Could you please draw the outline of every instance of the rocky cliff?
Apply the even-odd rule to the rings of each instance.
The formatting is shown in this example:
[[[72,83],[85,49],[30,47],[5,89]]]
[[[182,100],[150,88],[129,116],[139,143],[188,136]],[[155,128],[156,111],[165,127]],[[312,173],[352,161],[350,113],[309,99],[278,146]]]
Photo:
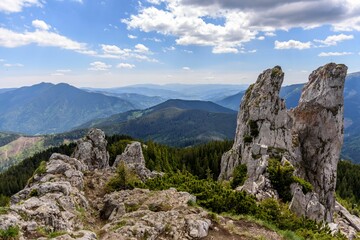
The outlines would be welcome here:
[[[239,186],[238,190],[244,190],[254,195],[259,199],[270,197],[278,197],[279,192],[278,183],[271,181],[271,167],[275,164],[279,170],[286,169],[294,175],[289,183],[288,190],[293,198],[290,206],[293,211],[319,221],[324,220],[328,222],[332,222],[335,203],[336,170],[343,139],[343,93],[347,67],[341,64],[330,63],[313,71],[309,77],[309,81],[304,87],[298,107],[289,111],[286,110],[285,103],[279,96],[280,88],[284,78],[284,74],[279,66],[264,71],[254,84],[250,86],[242,100],[238,116],[235,141],[231,150],[223,155],[221,163],[221,173],[218,179],[230,179],[236,166],[243,163],[247,168],[247,178],[243,186]]]

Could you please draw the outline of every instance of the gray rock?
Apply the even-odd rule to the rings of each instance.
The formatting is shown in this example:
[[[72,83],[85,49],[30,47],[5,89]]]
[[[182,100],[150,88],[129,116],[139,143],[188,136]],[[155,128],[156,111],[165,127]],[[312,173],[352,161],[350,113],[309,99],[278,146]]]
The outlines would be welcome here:
[[[240,190],[244,190],[254,195],[259,199],[270,197],[276,197],[276,192],[272,187],[266,173],[269,157],[281,158],[281,164],[289,163],[294,166],[296,175],[310,182],[314,188],[314,192],[304,195],[300,189],[293,191],[294,197],[290,208],[299,215],[304,215],[316,220],[332,221],[335,200],[334,195],[336,179],[336,170],[341,148],[343,141],[343,97],[344,83],[347,70],[346,65],[330,63],[314,71],[309,77],[309,81],[304,87],[298,107],[290,111],[286,110],[285,103],[279,96],[280,87],[283,81],[284,74],[279,66],[264,71],[257,80],[246,92],[241,103],[237,121],[236,135],[232,149],[222,156],[219,179],[230,179],[236,166],[240,164],[246,164],[248,177],[243,186],[236,188]]]
[[[114,163],[114,167],[118,167],[118,165],[122,162],[124,162],[128,168],[136,172],[136,173],[142,181],[145,181],[151,178],[154,178],[158,176],[162,176],[164,174],[155,171],[151,171],[145,167],[145,160],[143,155],[141,143],[139,142],[134,142],[130,144],[128,144],[126,148],[122,154],[117,156]]]
[[[331,222],[334,209],[335,199],[335,190],[337,166],[343,141],[343,110],[344,100],[343,95],[345,79],[347,71],[347,66],[340,64],[330,63],[313,71],[309,77],[309,81],[304,87],[298,106],[292,111],[294,118],[294,126],[293,131],[297,133],[299,144],[301,151],[301,156],[297,156],[296,162],[298,167],[298,175],[305,177],[314,187],[314,191],[319,195],[319,201],[326,207],[325,221]]]
[[[163,237],[159,239],[190,239],[206,237],[211,224],[207,213],[199,208],[188,206],[188,202],[194,201],[195,197],[185,192],[179,192],[174,189],[153,192],[148,190],[139,189],[116,192],[106,195],[104,199],[105,203],[102,216],[110,222],[101,229],[105,234],[103,239],[122,239],[122,237],[126,239],[157,239],[161,236]]]
[[[285,102],[279,97],[279,93],[284,76],[284,74],[278,65],[272,69],[265,70],[258,78],[255,84],[251,85],[243,97],[240,107],[234,144],[231,150],[223,155],[221,162],[221,171],[219,179],[231,179],[234,168],[239,164],[246,164],[247,168],[248,177],[242,189],[262,199],[271,196],[277,195],[272,188],[270,182],[267,178],[266,171],[268,164],[269,154],[269,146],[273,149],[291,149],[291,132],[292,120],[286,110]]]
[[[90,170],[97,169],[95,168],[101,169],[109,167],[109,154],[106,149],[107,144],[107,140],[105,138],[105,134],[102,130],[98,129],[91,129],[88,133],[83,139],[79,140],[76,148],[72,156],[77,159],[84,162]]]

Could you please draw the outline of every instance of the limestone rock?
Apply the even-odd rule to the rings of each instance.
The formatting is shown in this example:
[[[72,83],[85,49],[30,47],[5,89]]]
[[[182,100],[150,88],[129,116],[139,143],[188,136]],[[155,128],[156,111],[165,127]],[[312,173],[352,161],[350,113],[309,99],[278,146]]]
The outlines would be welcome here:
[[[148,179],[163,175],[163,173],[159,173],[155,171],[151,171],[145,167],[145,160],[143,155],[141,143],[139,142],[134,142],[132,143],[127,145],[127,146],[122,154],[117,156],[114,163],[114,167],[117,167],[122,161],[126,164],[129,169],[134,170],[141,180],[144,181],[148,180]]]
[[[325,216],[326,209],[325,208],[319,201],[318,196],[317,194],[313,192],[309,192],[305,194],[303,193],[302,188],[297,185],[299,184],[294,184],[293,189],[293,196],[292,200],[290,204],[290,210],[292,211],[299,216],[306,216],[310,218],[319,222],[324,220]]]
[[[289,111],[286,110],[285,103],[279,96],[280,87],[283,81],[284,74],[279,66],[264,71],[253,85],[249,87],[244,96],[241,103],[237,121],[237,127],[234,144],[231,150],[222,156],[220,179],[230,179],[235,167],[240,164],[246,164],[248,177],[243,186],[236,188],[240,190],[244,190],[254,195],[259,199],[276,196],[276,192],[273,188],[267,174],[267,170],[269,158],[280,159],[282,164],[288,161],[295,169],[295,175],[308,181],[314,186],[314,192],[303,194],[300,188],[293,192],[294,199],[291,204],[293,211],[300,215],[304,215],[316,220],[332,221],[335,200],[334,196],[336,179],[336,170],[343,139],[343,97],[344,83],[347,70],[346,65],[330,63],[313,71],[309,77],[309,81],[304,87],[298,107]]]
[[[88,203],[82,191],[84,184],[82,171],[86,170],[87,166],[79,160],[59,154],[53,154],[43,170],[38,172],[23,190],[12,196],[10,208],[8,214],[0,216],[0,229],[6,229],[11,225],[20,227],[25,230],[26,234],[40,237],[38,229],[46,229],[50,232],[57,231],[72,231],[82,227],[82,221],[78,219],[79,214],[78,209],[88,209]]]
[[[175,189],[153,192],[142,189],[135,189],[111,193],[104,197],[105,205],[101,213],[102,218],[111,221],[103,227],[101,231],[105,233],[103,239],[174,239],[188,239],[199,238],[207,236],[211,222],[207,217],[207,213],[199,208],[188,206],[188,202],[195,201],[195,197],[185,192],[179,192]]]
[[[223,155],[221,163],[221,171],[219,179],[229,179],[232,175],[235,166],[239,164],[246,164],[247,168],[248,177],[242,189],[261,198],[266,197],[266,192],[273,192],[266,176],[266,171],[268,163],[270,149],[278,149],[282,150],[291,148],[291,132],[292,120],[287,113],[285,103],[279,96],[279,92],[284,78],[284,74],[278,65],[272,69],[267,69],[260,75],[255,83],[249,87],[244,96],[241,103],[237,123],[237,127],[234,144],[231,150]],[[268,196],[274,196],[273,193]],[[264,193],[265,188],[267,189]]]
[[[297,156],[296,162],[298,167],[298,174],[310,182],[313,186],[315,191],[319,196],[319,200],[326,208],[325,220],[329,222],[332,221],[332,214],[334,209],[335,199],[335,190],[337,166],[343,141],[343,110],[344,100],[343,96],[344,86],[347,69],[346,65],[331,63],[319,68],[311,73],[309,77],[309,81],[304,88],[298,106],[293,110],[294,124],[293,130],[297,135],[301,152],[301,156]]]
[[[76,148],[72,156],[73,157],[84,162],[88,166],[89,170],[92,170],[98,168],[100,169],[109,167],[109,155],[106,149],[107,144],[107,140],[105,138],[105,134],[102,130],[98,129],[91,129],[88,133],[83,139],[79,140]]]

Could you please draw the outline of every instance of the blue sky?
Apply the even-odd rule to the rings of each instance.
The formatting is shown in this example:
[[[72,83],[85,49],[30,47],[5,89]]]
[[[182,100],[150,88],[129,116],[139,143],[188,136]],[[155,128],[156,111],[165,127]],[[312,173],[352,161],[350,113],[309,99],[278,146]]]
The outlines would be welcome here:
[[[112,87],[143,83],[225,83],[234,84],[253,83],[260,72],[275,65],[281,65],[285,73],[285,84],[305,82],[311,71],[328,62],[346,63],[350,72],[360,71],[360,0],[250,0],[239,1],[231,0],[105,0],[101,1],[89,0],[1,0],[0,7],[0,88],[25,86],[41,82],[66,82],[79,87]]]

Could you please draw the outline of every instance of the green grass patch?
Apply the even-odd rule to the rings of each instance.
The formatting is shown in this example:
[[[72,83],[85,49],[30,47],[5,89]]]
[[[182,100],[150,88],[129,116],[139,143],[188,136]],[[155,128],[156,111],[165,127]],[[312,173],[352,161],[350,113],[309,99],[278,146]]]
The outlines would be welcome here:
[[[19,227],[17,226],[11,226],[7,229],[5,230],[1,230],[0,228],[0,239],[5,240],[13,240],[18,239],[19,235]]]

